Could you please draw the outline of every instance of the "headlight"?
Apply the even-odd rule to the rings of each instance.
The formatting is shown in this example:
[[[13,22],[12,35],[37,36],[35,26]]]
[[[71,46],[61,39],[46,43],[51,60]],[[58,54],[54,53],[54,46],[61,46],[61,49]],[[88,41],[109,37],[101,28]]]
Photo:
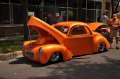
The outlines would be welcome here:
[[[42,48],[39,49],[39,54],[43,53],[42,52]]]

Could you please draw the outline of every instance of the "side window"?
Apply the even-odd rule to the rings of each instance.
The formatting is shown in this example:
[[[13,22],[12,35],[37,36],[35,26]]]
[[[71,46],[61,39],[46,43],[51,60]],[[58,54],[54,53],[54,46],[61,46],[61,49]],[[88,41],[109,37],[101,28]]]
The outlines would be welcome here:
[[[84,26],[86,31],[86,35],[87,34],[91,35],[92,33],[90,29],[86,26]]]
[[[87,34],[86,29],[85,30],[84,26],[79,26],[77,25],[73,27],[71,31],[71,35],[76,35]]]

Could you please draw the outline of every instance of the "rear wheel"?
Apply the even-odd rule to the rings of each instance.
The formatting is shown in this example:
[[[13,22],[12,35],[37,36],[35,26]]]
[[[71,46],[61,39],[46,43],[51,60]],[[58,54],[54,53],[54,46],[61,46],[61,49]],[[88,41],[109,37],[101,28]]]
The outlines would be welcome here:
[[[98,52],[104,52],[106,49],[106,45],[103,41],[102,43],[100,43],[98,50]]]

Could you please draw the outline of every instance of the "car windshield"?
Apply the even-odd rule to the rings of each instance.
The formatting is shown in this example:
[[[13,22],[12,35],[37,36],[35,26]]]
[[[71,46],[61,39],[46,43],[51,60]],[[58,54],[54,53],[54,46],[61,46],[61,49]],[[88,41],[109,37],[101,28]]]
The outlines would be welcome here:
[[[55,26],[56,29],[65,34],[67,34],[69,29],[68,28],[67,26]]]

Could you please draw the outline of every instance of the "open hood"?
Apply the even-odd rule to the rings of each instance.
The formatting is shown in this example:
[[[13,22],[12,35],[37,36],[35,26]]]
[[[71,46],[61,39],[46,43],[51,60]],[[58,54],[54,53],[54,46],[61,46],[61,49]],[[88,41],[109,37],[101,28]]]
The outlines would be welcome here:
[[[92,23],[88,23],[88,24],[92,31],[93,30],[94,31],[102,25],[106,25],[104,23],[98,22],[94,22]]]
[[[31,16],[27,24],[30,28],[31,27],[37,32],[41,35],[45,36],[45,35],[49,33],[51,35],[55,38],[56,38],[56,41],[57,39],[59,43],[64,43],[62,42],[63,40],[63,39],[67,36],[56,29],[52,26],[48,24],[40,19],[36,18],[35,16]]]

